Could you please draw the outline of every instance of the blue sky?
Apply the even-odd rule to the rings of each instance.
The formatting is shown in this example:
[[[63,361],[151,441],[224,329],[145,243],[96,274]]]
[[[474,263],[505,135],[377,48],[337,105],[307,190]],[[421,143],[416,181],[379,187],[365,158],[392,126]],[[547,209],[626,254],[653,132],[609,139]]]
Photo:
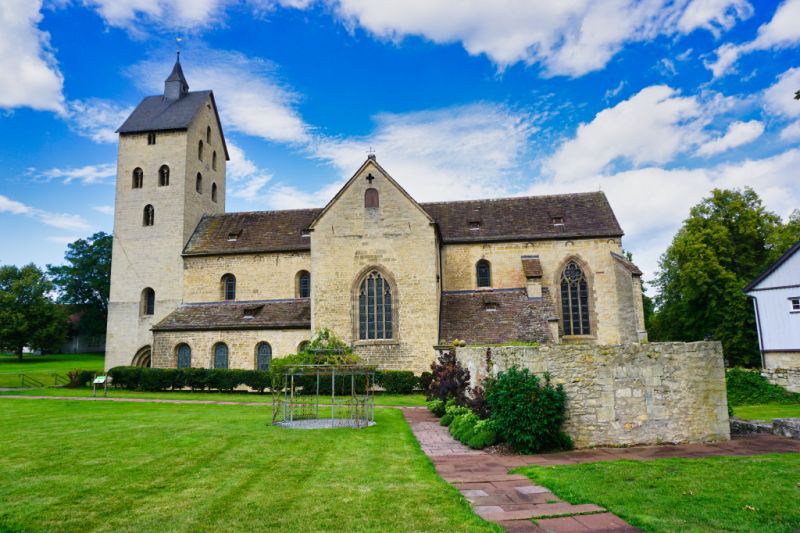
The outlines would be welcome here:
[[[182,62],[191,90],[214,89],[230,148],[227,211],[323,206],[374,147],[381,164],[420,201],[605,190],[626,233],[624,244],[649,276],[689,208],[715,187],[754,187],[770,209],[787,218],[800,204],[800,103],[792,98],[800,83],[800,0],[777,2],[737,0],[624,0],[559,2],[527,0],[490,0],[462,4],[441,0],[248,0],[0,0],[0,263],[60,263],[66,243],[99,230],[112,231],[117,128],[142,97],[160,92],[173,62],[176,37],[182,37]]]

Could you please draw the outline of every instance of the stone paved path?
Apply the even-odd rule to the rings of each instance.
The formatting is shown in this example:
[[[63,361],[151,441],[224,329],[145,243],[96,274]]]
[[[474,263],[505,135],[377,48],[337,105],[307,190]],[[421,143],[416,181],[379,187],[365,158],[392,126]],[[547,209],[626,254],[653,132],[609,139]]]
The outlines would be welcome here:
[[[768,435],[735,439],[731,441],[712,444],[671,445],[624,448],[604,448],[528,456],[520,455],[501,456],[470,449],[456,441],[449,435],[448,428],[440,426],[437,419],[425,409],[403,409],[404,414],[423,450],[431,459],[440,475],[459,489],[483,518],[500,524],[506,531],[517,532],[632,532],[639,531],[603,508],[592,504],[574,505],[562,501],[546,488],[535,485],[525,476],[508,473],[510,469],[528,465],[551,465],[625,459],[630,460],[648,460],[672,457],[700,457],[716,455],[750,455],[764,453],[800,452],[800,441]]]

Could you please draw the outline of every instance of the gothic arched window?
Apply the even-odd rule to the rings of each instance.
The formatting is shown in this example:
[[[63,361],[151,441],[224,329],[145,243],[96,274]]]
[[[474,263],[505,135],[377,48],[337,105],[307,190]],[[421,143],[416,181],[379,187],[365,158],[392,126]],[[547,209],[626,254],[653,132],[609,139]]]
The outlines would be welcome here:
[[[222,286],[222,292],[224,300],[235,300],[236,290],[236,277],[232,274],[226,274],[221,278]]]
[[[590,335],[590,328],[589,295],[587,278],[579,265],[574,261],[570,261],[565,267],[561,275],[560,288],[562,320],[564,335]]]
[[[154,226],[154,207],[149,204],[144,207],[143,213],[143,226]]]
[[[201,162],[203,159],[203,153],[204,145],[202,140],[201,139],[198,143],[198,158]]]
[[[299,298],[310,298],[310,273],[304,270],[297,273],[297,294]]]
[[[132,177],[132,188],[136,189],[143,187],[143,170],[138,167],[133,170]]]
[[[256,355],[256,369],[264,371],[269,370],[270,363],[272,358],[272,350],[270,345],[266,342],[262,342],[257,346]]]
[[[228,369],[228,346],[224,343],[217,343],[214,347],[214,362],[213,368],[220,369]]]
[[[476,273],[477,287],[491,287],[491,270],[490,261],[482,259],[477,262],[476,267]]]
[[[140,307],[140,314],[144,316],[150,315],[154,315],[155,297],[155,293],[153,289],[148,287],[148,288],[143,289],[141,296]]]
[[[380,272],[373,270],[368,273],[360,284],[358,296],[359,340],[384,339],[392,339],[394,331],[393,324],[392,290],[390,284],[383,277]]]
[[[201,193],[202,193],[202,177],[201,173],[198,172],[196,176],[196,192]]]
[[[216,170],[217,166],[217,155],[216,151],[213,151],[212,156],[212,169],[215,170]]]
[[[368,188],[365,192],[365,208],[379,208],[379,194],[376,188]]]
[[[211,194],[211,198],[213,202],[217,202],[217,187],[216,183],[212,183]]]
[[[191,349],[188,345],[184,343],[179,345],[177,349],[177,368],[191,368]]]
[[[162,165],[159,170],[159,186],[169,186],[169,167],[166,165]]]

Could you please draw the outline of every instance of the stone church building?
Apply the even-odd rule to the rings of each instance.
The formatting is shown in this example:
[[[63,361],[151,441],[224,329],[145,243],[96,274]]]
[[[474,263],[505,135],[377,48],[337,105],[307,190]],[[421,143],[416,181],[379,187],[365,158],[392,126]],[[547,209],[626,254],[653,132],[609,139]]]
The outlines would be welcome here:
[[[297,352],[317,328],[330,328],[368,362],[391,369],[427,370],[436,353],[432,347],[442,340],[495,344],[511,342],[618,344],[645,341],[640,270],[622,256],[622,230],[603,192],[430,203],[419,203],[371,155],[326,206],[318,209],[225,213],[227,147],[212,91],[191,92],[178,61],[165,83],[164,94],[146,97],[120,128],[106,366],[133,365],[161,367],[265,368],[272,358]]]

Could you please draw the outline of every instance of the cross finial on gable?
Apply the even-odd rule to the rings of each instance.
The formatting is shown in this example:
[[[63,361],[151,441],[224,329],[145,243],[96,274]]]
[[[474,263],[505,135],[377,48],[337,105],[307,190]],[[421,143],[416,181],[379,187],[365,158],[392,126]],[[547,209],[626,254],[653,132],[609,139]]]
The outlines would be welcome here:
[[[375,154],[375,150],[370,145],[368,152],[367,150],[368,158],[369,159],[374,161],[376,158]]]
[[[371,185],[373,180],[375,179],[373,175],[370,173],[369,173],[366,178],[366,179],[369,183]]]

